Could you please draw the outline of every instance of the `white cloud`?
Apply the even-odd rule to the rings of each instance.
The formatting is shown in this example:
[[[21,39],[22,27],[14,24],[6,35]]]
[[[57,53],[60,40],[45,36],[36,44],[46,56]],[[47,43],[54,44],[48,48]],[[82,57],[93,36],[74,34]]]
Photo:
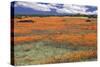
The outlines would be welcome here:
[[[55,6],[58,5],[54,3],[50,3],[46,5],[48,8],[57,9],[59,9]]]
[[[36,10],[45,11],[51,11],[49,7],[48,9],[48,6],[44,4],[36,3],[26,2],[18,1],[17,3],[16,1],[15,7],[20,6],[31,8]]]
[[[19,1],[17,2],[16,2],[14,6],[17,7],[17,6],[21,6],[31,8],[36,10],[45,11],[51,11],[51,9],[49,8],[56,9],[58,8],[56,6],[57,4],[52,3],[54,4],[50,3],[46,4],[37,3],[25,2]]]
[[[92,12],[95,14],[97,14],[99,12],[96,10]]]
[[[64,13],[73,13],[71,11],[65,8],[59,8],[61,9],[57,9],[56,12],[59,13],[63,14]]]
[[[81,5],[75,5],[71,4],[73,5],[65,5],[62,7],[67,8],[68,8],[72,10],[82,11],[86,11],[87,9],[85,6]]]
[[[95,15],[93,14],[97,15],[97,10],[96,10],[92,12],[87,12],[87,15]]]
[[[20,6],[21,6],[33,9],[41,11],[51,11],[51,8],[56,10],[57,13],[66,14],[64,13],[78,14],[78,13],[83,14],[88,14],[86,15],[93,14],[97,14],[97,10],[92,12],[87,12],[88,9],[89,8],[83,5],[72,5],[74,4],[69,5],[67,4],[66,6],[66,4],[62,6],[64,8],[59,8],[55,6],[59,5],[54,3],[53,4],[49,3],[48,4],[34,3],[28,2],[18,1],[17,3],[16,1],[15,7]]]
[[[79,14],[84,14],[88,15],[97,14],[97,10],[92,12],[91,11],[87,12],[87,11],[89,8],[83,5],[72,5],[74,4],[70,5],[66,4],[68,5],[63,5],[63,8],[59,9],[56,10],[57,13],[66,13]]]
[[[59,11],[59,9],[57,11],[58,13],[61,13],[62,12],[62,13],[72,13],[72,14],[77,14],[77,13],[80,13],[80,14],[86,14],[86,11],[88,8],[86,8],[85,6],[79,6],[79,5],[63,5],[63,8],[64,10],[62,10],[62,11],[61,10]],[[61,11],[61,12],[60,11]]]

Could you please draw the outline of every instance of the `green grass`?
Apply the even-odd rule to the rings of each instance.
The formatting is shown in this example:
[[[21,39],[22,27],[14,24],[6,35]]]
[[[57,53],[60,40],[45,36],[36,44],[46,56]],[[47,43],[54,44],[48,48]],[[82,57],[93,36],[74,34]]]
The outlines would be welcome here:
[[[39,64],[39,60],[40,61],[46,58],[58,55],[61,55],[67,52],[68,53],[75,51],[78,51],[83,50],[81,51],[88,50],[96,50],[96,47],[88,47],[84,46],[86,47],[80,46],[72,46],[72,44],[70,43],[58,43],[51,41],[42,41],[38,42],[32,42],[28,43],[18,44],[14,46],[14,50],[15,54],[14,52],[15,56],[15,65],[24,65],[35,64]]]

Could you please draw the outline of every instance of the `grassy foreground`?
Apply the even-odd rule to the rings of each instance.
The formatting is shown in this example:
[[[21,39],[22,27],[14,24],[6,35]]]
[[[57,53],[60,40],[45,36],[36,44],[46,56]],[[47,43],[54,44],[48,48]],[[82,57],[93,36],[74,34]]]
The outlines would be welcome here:
[[[15,47],[15,64],[18,65],[23,65],[36,64],[40,64],[53,63],[68,62],[83,61],[88,61],[93,59],[93,60],[95,59],[96,61],[96,47],[92,46],[81,46],[71,45],[67,45],[67,43],[63,43],[59,44],[51,41],[39,41],[41,42],[37,42],[31,43],[33,42],[28,43],[24,43],[20,45],[20,44],[15,46],[14,49]]]

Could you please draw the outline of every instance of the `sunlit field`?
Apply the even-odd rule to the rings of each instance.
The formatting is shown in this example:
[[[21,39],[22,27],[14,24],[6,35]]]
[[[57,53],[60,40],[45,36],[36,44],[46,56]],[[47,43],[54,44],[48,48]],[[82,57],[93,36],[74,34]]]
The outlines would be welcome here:
[[[63,17],[58,16],[40,17],[20,16],[22,17],[15,17],[14,20],[14,31],[11,32],[14,33],[14,55],[15,65],[21,65],[38,64],[43,64],[60,63],[74,62],[87,61],[92,61],[90,60],[96,61],[97,59],[97,33],[97,19],[95,18],[82,17],[62,16]]]

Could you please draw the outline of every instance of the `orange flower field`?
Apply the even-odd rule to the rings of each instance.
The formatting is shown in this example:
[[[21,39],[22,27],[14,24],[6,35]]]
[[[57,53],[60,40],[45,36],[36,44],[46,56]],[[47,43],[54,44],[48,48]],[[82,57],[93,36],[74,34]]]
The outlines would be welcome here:
[[[71,62],[79,61],[83,61],[96,60],[97,58],[97,20],[96,18],[78,17],[67,17],[69,16],[60,17],[54,16],[56,17],[51,16],[49,17],[22,17],[21,19],[19,18],[14,18],[14,28],[12,32],[13,34],[14,32],[14,42],[15,60],[16,65],[22,65],[27,63],[28,62],[30,64],[39,64],[54,63]],[[23,20],[30,20],[33,22],[26,22]],[[89,20],[91,21],[86,21]],[[22,22],[23,21],[25,22]],[[26,57],[27,56],[29,57]],[[21,62],[23,63],[20,63]]]

